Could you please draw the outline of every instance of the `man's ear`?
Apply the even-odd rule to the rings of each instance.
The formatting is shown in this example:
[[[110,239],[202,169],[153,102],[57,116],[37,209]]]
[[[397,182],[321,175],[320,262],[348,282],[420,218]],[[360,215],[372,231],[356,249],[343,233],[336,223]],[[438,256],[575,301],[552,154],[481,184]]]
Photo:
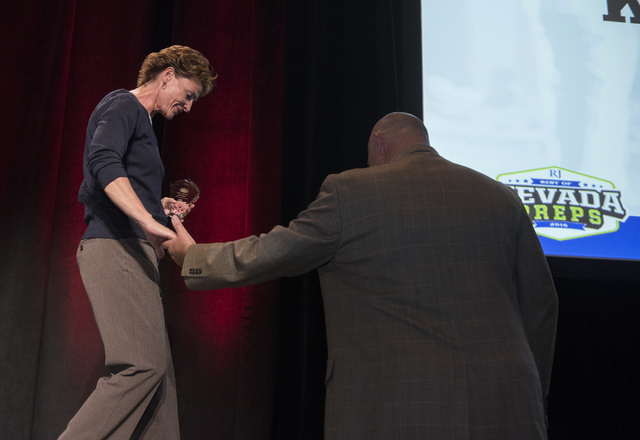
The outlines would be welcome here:
[[[378,134],[374,133],[372,137],[374,147],[374,151],[376,155],[380,160],[381,163],[383,163],[387,153],[387,146],[383,138]]]

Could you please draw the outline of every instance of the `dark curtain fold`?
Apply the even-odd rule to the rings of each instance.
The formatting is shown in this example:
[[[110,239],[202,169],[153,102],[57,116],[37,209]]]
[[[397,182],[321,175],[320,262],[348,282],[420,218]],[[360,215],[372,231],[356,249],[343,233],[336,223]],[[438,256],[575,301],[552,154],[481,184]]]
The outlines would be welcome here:
[[[549,399],[549,440],[596,439],[616,439],[623,440],[636,438],[640,432],[637,422],[637,415],[640,411],[640,403],[637,398],[640,387],[637,371],[640,366],[640,321],[637,317],[640,312],[640,273],[637,262],[576,260],[567,262],[552,262],[551,267],[559,298],[559,317],[556,346]],[[567,265],[573,274],[566,275]]]
[[[421,70],[407,73],[406,69],[420,67],[420,46],[403,41],[404,29],[412,29],[419,38],[420,14],[407,14],[409,4],[420,6],[415,0],[364,0],[322,1],[313,0],[304,2],[288,2],[285,14],[286,20],[283,155],[282,219],[285,225],[314,200],[325,177],[329,174],[367,165],[367,143],[372,126],[385,114],[395,111],[409,112],[421,117]],[[327,353],[322,298],[316,271],[306,275],[280,281],[280,334],[277,424],[277,439],[323,439],[324,385]]]
[[[71,48],[69,31],[72,27],[75,1],[44,4],[40,7],[28,2],[12,5],[11,9],[4,7],[0,19],[0,49],[2,82],[6,85],[4,95],[8,105],[1,106],[2,134],[2,160],[0,164],[0,184],[11,192],[12,214],[3,217],[0,244],[3,250],[0,254],[0,310],[2,314],[0,321],[0,394],[0,413],[3,421],[0,436],[4,438],[30,438],[37,391],[36,385],[39,375],[39,360],[49,269],[57,185],[60,166],[61,142],[68,74],[68,61]],[[30,26],[23,26],[25,17],[29,17]],[[40,34],[31,31],[32,26],[40,30]]]
[[[202,194],[193,213],[185,221],[186,226],[198,242],[228,241],[268,231],[279,222],[282,110],[283,6],[281,1],[226,1],[211,2],[176,2],[173,27],[173,42],[199,48],[210,60],[219,74],[213,96],[202,98],[187,117],[165,124],[163,157],[167,173],[166,182],[182,178],[191,178],[200,186]],[[172,262],[164,261],[165,273],[172,274],[167,283],[169,295],[166,309],[176,371],[182,435],[186,438],[256,439],[267,438],[271,431],[275,384],[276,320],[277,283],[211,292],[188,292]]]

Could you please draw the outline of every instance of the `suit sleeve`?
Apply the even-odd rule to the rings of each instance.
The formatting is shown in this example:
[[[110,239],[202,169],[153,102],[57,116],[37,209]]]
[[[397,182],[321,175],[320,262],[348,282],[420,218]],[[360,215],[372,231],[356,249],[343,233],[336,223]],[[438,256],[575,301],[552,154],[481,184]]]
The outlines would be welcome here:
[[[268,233],[227,243],[197,244],[190,247],[185,257],[182,272],[186,285],[192,290],[217,289],[249,285],[279,278],[283,276],[296,276],[314,269],[331,260],[341,245],[341,235],[339,205],[339,196],[331,175],[324,181],[317,199],[287,227],[277,226]]]
[[[516,269],[518,285],[518,300],[521,314],[527,338],[535,359],[541,382],[542,389],[544,396],[548,396],[555,343],[558,308],[557,296],[550,272],[538,238],[526,213],[522,218],[517,250]]]

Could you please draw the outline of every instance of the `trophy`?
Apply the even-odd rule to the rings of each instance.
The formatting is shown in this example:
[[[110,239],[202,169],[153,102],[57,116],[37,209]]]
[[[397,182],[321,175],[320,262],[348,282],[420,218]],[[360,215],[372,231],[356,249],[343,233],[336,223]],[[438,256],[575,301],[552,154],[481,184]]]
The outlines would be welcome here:
[[[183,202],[189,205],[193,204],[199,199],[200,191],[197,185],[189,179],[178,180],[170,184],[170,192],[169,197],[177,201]],[[173,211],[167,215],[171,217],[176,214]]]

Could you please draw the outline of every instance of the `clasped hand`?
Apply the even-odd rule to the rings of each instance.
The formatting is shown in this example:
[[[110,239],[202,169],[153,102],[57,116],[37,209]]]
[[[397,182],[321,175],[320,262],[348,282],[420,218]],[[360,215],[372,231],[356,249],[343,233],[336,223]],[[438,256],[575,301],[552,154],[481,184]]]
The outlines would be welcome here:
[[[175,200],[176,199],[166,197],[161,200],[165,215],[170,216],[177,216],[183,220],[190,211],[194,208],[195,204],[188,204],[184,202]]]
[[[162,248],[168,252],[175,263],[182,267],[184,263],[185,256],[189,247],[197,243],[195,241],[184,227],[181,220],[176,216],[171,217],[171,221],[175,231],[175,237],[165,241],[162,244]]]
[[[162,259],[165,254],[164,250],[168,248],[165,244],[167,240],[172,240],[176,238],[176,234],[169,229],[161,225],[152,219],[139,223],[145,234],[147,239],[156,251],[156,255],[158,259]],[[193,204],[189,205],[184,202],[176,200],[172,198],[163,198],[161,201],[165,215],[174,214],[170,217],[175,229],[175,224],[181,224],[188,213],[190,213],[194,206]],[[183,226],[182,230],[188,235]],[[181,261],[185,258],[183,254]],[[172,220],[176,217],[176,221]],[[174,256],[171,257],[175,260]]]

